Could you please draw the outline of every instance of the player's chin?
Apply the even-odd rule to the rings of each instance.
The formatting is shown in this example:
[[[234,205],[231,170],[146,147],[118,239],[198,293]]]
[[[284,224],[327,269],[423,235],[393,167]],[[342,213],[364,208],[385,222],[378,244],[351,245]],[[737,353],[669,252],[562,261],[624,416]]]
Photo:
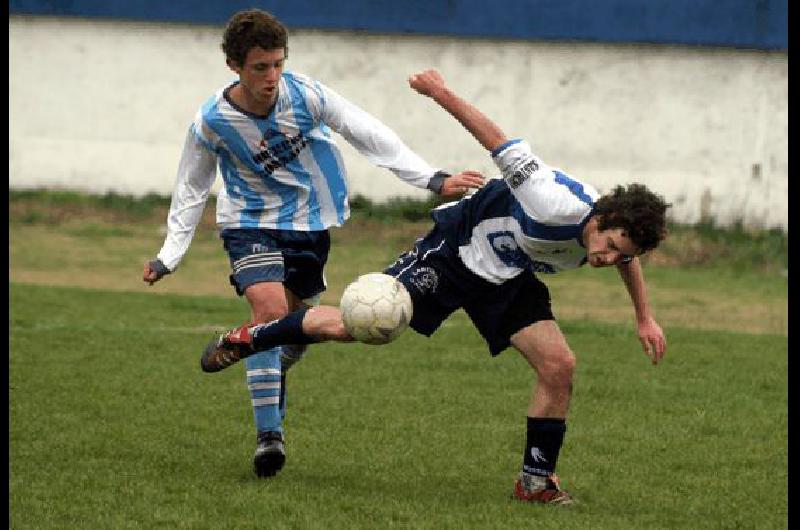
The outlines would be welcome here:
[[[275,98],[276,94],[276,88],[268,88],[260,91],[259,95],[261,100],[265,102],[271,102]]]

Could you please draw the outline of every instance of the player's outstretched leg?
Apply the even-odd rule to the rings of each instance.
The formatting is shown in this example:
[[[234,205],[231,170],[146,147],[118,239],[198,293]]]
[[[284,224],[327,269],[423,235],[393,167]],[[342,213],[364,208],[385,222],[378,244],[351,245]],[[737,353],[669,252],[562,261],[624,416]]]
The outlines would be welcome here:
[[[257,351],[262,351],[287,344],[298,345],[310,344],[319,341],[303,332],[303,320],[309,308],[303,308],[284,317],[264,324],[246,324],[233,329],[213,339],[207,344],[201,357],[201,367],[204,372],[218,372],[253,354]]]

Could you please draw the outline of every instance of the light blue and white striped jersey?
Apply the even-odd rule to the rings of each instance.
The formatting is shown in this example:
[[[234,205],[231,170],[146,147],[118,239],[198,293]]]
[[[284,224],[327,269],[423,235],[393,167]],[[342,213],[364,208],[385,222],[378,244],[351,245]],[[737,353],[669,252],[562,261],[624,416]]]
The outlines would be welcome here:
[[[479,191],[457,202],[443,205],[433,211],[432,215],[443,238],[442,242],[431,241],[428,248],[418,248],[422,255],[427,252],[438,253],[445,259],[457,256],[470,271],[490,282],[500,284],[527,270],[545,273],[553,273],[581,266],[586,262],[586,252],[581,235],[599,195],[595,189],[572,178],[562,171],[548,166],[532,153],[529,145],[521,140],[512,140],[495,150],[492,155],[502,174],[502,178],[491,179]]]
[[[225,94],[237,81],[220,89],[202,105],[188,131],[179,167],[167,224],[167,236],[158,257],[171,271],[175,269],[188,248],[216,175],[217,166],[224,183],[217,200],[217,223],[222,228],[264,228],[301,231],[318,231],[341,225],[349,216],[348,189],[345,169],[340,152],[331,136],[331,130],[340,134],[373,164],[390,170],[403,180],[416,187],[425,188],[437,170],[409,149],[392,130],[370,115],[321,83],[301,74],[285,71],[279,83],[277,102],[268,117],[256,116],[237,107]]]

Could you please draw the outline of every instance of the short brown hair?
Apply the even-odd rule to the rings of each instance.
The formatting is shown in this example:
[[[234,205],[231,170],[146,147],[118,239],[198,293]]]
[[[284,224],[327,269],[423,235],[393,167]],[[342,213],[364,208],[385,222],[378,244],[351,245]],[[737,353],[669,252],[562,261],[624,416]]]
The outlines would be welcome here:
[[[645,185],[633,183],[625,187],[617,186],[608,194],[603,196],[596,202],[593,213],[598,216],[598,230],[606,230],[612,228],[622,228],[626,236],[643,252],[654,249],[667,236],[666,218],[665,213],[670,204],[666,203],[662,197],[652,192]]]
[[[269,50],[283,48],[288,56],[288,30],[278,19],[268,12],[256,8],[235,13],[230,19],[226,25],[221,46],[228,60],[240,66],[244,64],[248,52],[256,46]]]

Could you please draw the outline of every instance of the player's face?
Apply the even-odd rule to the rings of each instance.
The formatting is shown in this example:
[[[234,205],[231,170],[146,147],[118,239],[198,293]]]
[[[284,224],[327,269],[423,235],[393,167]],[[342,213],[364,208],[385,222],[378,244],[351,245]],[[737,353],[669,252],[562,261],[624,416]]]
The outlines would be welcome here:
[[[588,234],[586,243],[588,263],[594,267],[605,267],[621,263],[628,262],[641,252],[625,234],[622,228],[611,228],[603,231],[595,230]]]
[[[254,47],[248,52],[243,65],[232,64],[231,67],[239,76],[242,89],[246,98],[259,106],[270,107],[277,98],[278,86],[284,68],[285,54],[285,48],[280,48],[267,50],[260,47]]]

